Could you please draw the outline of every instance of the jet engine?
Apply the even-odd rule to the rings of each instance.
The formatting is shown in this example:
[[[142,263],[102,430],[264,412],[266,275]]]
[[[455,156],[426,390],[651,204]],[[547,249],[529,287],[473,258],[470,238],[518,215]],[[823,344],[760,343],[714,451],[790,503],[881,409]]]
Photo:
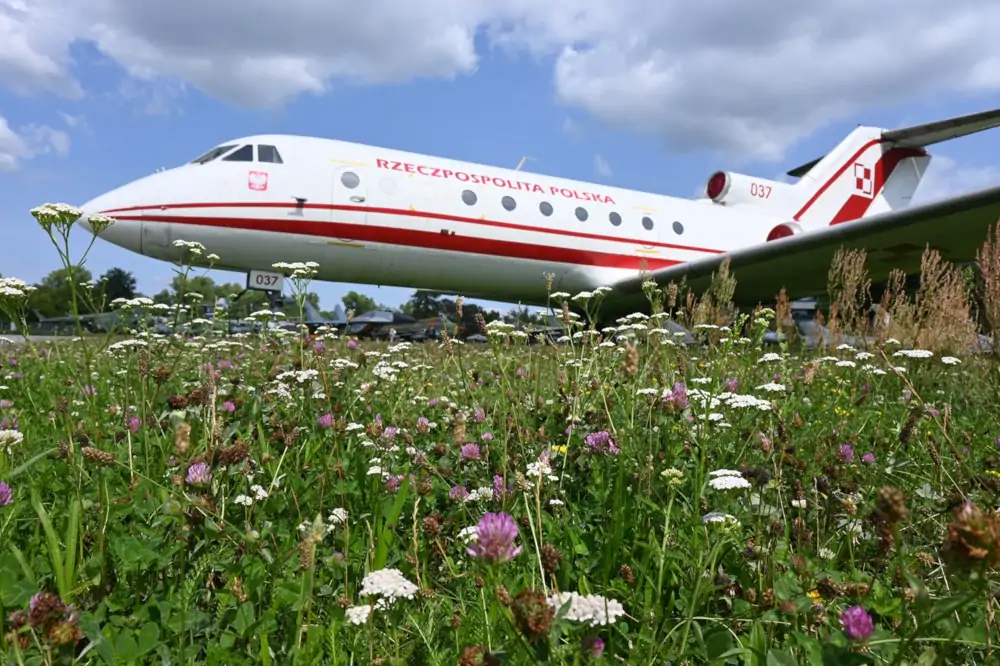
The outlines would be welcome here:
[[[800,234],[803,230],[801,226],[795,222],[787,222],[775,226],[768,234],[766,239],[768,242]]]
[[[705,192],[708,198],[715,203],[722,205],[746,204],[767,205],[776,204],[780,205],[787,195],[788,184],[761,178],[757,178],[737,173],[720,171],[713,174],[707,181]]]

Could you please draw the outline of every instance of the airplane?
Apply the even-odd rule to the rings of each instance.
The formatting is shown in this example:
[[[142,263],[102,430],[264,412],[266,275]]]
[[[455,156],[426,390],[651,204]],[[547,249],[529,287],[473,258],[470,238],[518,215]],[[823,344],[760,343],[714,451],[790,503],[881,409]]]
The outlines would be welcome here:
[[[159,260],[178,261],[184,251],[175,240],[197,241],[220,257],[215,268],[244,272],[267,271],[276,261],[317,261],[319,280],[408,287],[490,300],[550,306],[545,275],[551,276],[551,290],[573,294],[612,287],[599,312],[605,322],[649,307],[641,285],[650,279],[662,286],[685,278],[692,289],[703,290],[726,258],[737,280],[734,303],[749,306],[772,302],[783,286],[791,299],[823,294],[833,253],[841,247],[866,249],[871,282],[883,282],[892,268],[919,274],[922,251],[929,245],[951,261],[971,261],[1000,214],[1000,185],[918,206],[909,205],[931,159],[926,147],[1000,126],[1000,109],[899,129],[857,126],[829,153],[787,173],[799,180],[791,184],[722,170],[708,177],[703,198],[687,199],[328,139],[293,135],[258,135],[225,141],[188,163],[141,178],[97,197],[82,206],[81,227],[96,213],[117,220],[99,236],[108,242]]]

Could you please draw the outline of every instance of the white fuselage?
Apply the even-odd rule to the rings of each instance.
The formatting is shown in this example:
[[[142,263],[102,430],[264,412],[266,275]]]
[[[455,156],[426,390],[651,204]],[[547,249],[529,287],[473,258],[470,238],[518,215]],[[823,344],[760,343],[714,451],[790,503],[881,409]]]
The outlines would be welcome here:
[[[219,158],[159,172],[96,198],[84,206],[85,214],[104,213],[118,220],[101,238],[139,253],[167,261],[181,257],[175,240],[197,241],[219,256],[218,268],[244,271],[270,268],[275,262],[316,261],[321,280],[428,289],[500,301],[545,304],[547,272],[554,275],[552,289],[573,293],[615,283],[625,277],[767,241],[768,232],[787,218],[753,206],[724,207],[706,200],[683,199],[339,141],[286,135],[266,135],[228,141],[236,150],[245,145],[276,147],[281,163],[256,161],[266,149],[253,149],[254,161],[228,161]]]

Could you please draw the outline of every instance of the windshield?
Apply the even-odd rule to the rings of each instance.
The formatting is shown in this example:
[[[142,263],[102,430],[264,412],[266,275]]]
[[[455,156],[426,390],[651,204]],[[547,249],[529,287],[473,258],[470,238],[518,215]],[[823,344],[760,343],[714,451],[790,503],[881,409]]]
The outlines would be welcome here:
[[[191,162],[191,164],[203,164],[213,160],[219,157],[235,147],[236,144],[229,144],[213,148],[204,154]]]

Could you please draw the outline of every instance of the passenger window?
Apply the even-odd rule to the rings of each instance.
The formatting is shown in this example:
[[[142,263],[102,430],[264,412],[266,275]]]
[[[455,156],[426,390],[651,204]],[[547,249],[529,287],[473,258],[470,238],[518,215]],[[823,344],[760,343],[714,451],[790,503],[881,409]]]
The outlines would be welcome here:
[[[349,189],[353,189],[357,187],[360,183],[360,179],[356,173],[349,171],[347,171],[342,174],[341,178],[341,182],[345,187]]]
[[[502,205],[506,211],[513,211],[516,207],[516,201],[512,197],[508,196],[504,196],[501,201]]]
[[[236,146],[236,144],[229,144],[214,148],[192,161],[191,164],[203,164],[213,160],[224,154]]]
[[[680,235],[684,233],[684,227],[679,221],[675,221],[672,225],[673,230],[676,234]]]
[[[552,215],[553,211],[552,205],[548,202],[540,202],[539,209],[542,214],[547,217]]]
[[[586,210],[582,207],[577,207],[575,211],[576,217],[581,221],[586,221],[588,218],[588,214]]]
[[[477,195],[473,191],[469,190],[464,190],[461,194],[463,202],[470,206],[477,204]]]
[[[271,163],[282,164],[283,161],[275,146],[269,145],[258,145],[257,149],[258,161],[264,163]]]
[[[642,217],[642,226],[647,230],[652,231],[654,224],[650,217]]]
[[[223,161],[229,161],[254,162],[254,149],[253,145],[245,145],[224,158]]]
[[[622,224],[622,219],[620,215],[616,212],[609,213],[609,219],[612,224],[617,227]]]

